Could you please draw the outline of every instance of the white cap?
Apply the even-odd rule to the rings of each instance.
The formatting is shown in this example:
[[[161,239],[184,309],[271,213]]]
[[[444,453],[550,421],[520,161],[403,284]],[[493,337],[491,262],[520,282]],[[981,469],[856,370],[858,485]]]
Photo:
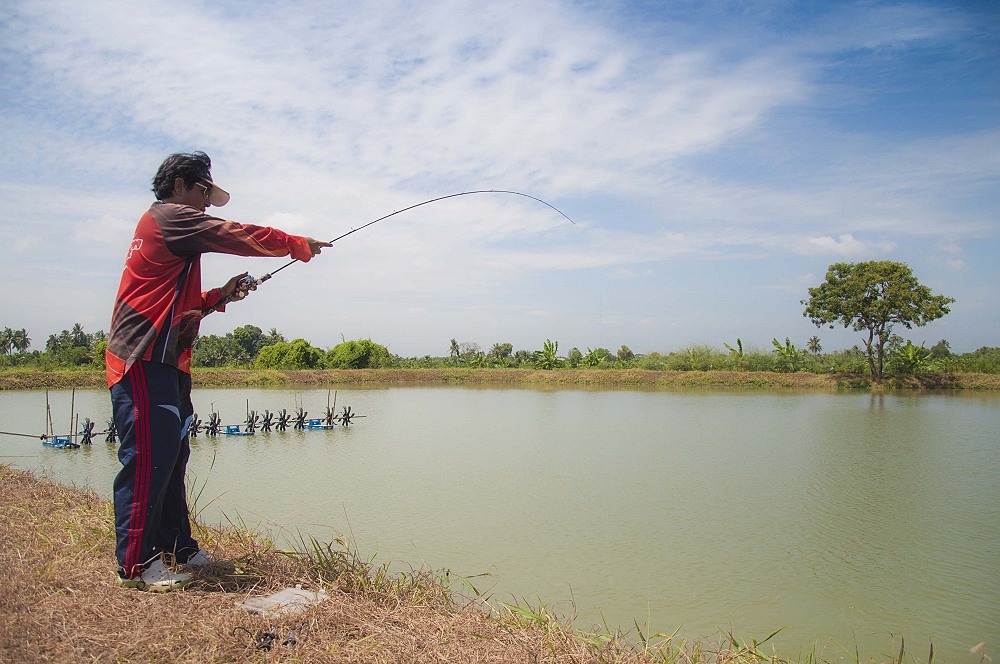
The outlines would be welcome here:
[[[230,199],[230,194],[225,190],[209,179],[205,181],[211,185],[211,194],[209,200],[212,206],[220,207],[224,206]]]

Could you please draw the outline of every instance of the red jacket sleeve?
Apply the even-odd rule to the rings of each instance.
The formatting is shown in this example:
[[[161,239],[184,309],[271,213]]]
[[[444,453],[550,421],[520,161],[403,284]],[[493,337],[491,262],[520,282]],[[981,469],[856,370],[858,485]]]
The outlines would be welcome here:
[[[211,216],[190,206],[171,204],[159,204],[151,209],[161,230],[165,246],[173,255],[184,256],[206,253],[222,253],[245,256],[277,257],[290,255],[297,260],[307,262],[312,257],[307,238],[289,234],[274,228],[239,223]]]
[[[206,310],[214,308],[216,311],[223,312],[225,311],[225,305],[216,306],[222,299],[222,288],[215,288],[201,294],[201,306],[202,310]]]

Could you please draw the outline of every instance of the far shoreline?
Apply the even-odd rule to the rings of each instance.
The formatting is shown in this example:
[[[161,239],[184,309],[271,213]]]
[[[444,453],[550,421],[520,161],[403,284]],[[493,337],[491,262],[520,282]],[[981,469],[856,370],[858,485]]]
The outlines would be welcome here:
[[[549,389],[637,389],[660,390],[695,388],[729,390],[828,392],[851,391],[1000,391],[1000,375],[975,373],[933,373],[891,377],[876,385],[867,375],[845,374],[784,373],[757,371],[609,369],[499,369],[454,367],[456,368],[277,370],[195,368],[192,373],[194,388],[261,387],[348,388],[410,386],[444,386]],[[106,388],[105,374],[101,369],[50,370],[7,368],[0,371],[0,390],[83,389]]]

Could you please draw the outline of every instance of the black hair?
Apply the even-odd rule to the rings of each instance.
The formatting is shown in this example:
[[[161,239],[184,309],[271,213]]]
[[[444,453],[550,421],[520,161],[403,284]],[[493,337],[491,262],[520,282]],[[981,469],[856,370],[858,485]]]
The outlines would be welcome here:
[[[192,153],[182,153],[172,154],[163,161],[152,181],[152,190],[159,201],[169,198],[173,195],[174,183],[177,177],[183,178],[186,188],[190,189],[197,181],[210,180],[211,160],[204,152],[197,151]]]

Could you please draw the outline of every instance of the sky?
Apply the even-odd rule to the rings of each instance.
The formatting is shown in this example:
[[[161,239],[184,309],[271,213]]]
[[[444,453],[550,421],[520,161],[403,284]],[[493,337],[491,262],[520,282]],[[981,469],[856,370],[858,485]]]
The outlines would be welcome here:
[[[448,198],[390,217],[340,240],[312,261],[290,265],[246,299],[204,319],[201,334],[223,334],[247,323],[328,349],[344,340],[370,339],[405,357],[448,355],[451,339],[487,350],[496,342],[531,351],[555,340],[560,350],[629,347],[634,353],[668,353],[699,345],[770,350],[773,337],[803,347],[814,334],[827,352],[861,344],[860,332],[815,327],[803,314],[805,300],[832,263],[886,260],[905,262],[923,285],[955,300],[948,315],[921,328],[895,330],[918,345],[947,340],[955,353],[1000,345],[997,287],[1000,277],[1000,5],[990,0],[961,2],[519,1],[492,3],[453,1],[142,2],[8,0],[0,17],[0,326],[27,330],[34,347],[77,322],[88,332],[106,330],[135,222],[153,201],[151,178],[168,153],[204,150],[213,160],[213,178],[233,195],[221,217],[327,240],[412,204],[467,190],[512,190],[535,196],[564,214],[525,196],[491,193]],[[202,261],[205,290],[245,270],[258,277],[288,261],[209,254]]]

